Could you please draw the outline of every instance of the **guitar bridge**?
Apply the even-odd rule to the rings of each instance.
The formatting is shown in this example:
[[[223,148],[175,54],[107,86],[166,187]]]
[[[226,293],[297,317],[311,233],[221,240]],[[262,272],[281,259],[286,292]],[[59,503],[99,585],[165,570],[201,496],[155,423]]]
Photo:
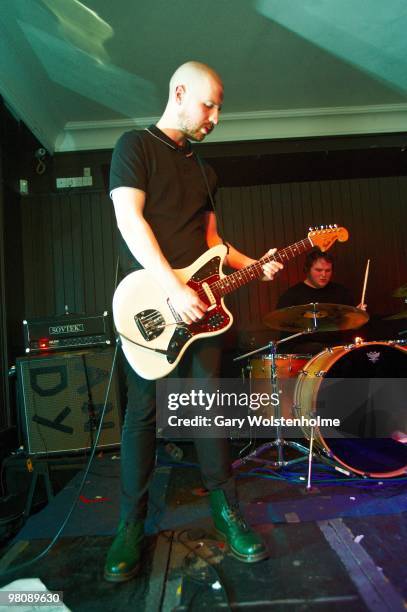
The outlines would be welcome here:
[[[134,319],[138,329],[143,337],[144,341],[151,341],[158,337],[162,333],[165,328],[165,321],[162,315],[156,310],[148,309],[135,315]]]

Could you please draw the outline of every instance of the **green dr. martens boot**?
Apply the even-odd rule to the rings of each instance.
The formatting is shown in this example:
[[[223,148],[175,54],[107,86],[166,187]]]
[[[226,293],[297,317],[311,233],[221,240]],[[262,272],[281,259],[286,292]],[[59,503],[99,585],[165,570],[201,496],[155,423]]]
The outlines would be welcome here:
[[[108,552],[104,570],[104,578],[109,581],[114,582],[123,582],[129,580],[137,574],[139,569],[142,546],[144,538],[144,522],[142,521],[126,524],[125,521],[120,521],[116,536]]]
[[[247,524],[240,511],[238,505],[230,505],[223,490],[219,490],[210,491],[210,501],[214,523],[217,531],[228,544],[231,552],[236,558],[243,562],[250,563],[261,561],[269,556],[266,548],[258,534],[253,531]]]

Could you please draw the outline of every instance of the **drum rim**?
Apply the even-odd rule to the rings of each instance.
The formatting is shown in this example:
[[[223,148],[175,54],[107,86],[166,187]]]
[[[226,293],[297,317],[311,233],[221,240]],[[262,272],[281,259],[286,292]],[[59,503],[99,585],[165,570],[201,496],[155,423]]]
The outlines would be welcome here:
[[[310,405],[306,406],[306,410],[305,414],[310,414],[310,409],[316,405],[316,401],[320,387],[325,377],[316,375],[323,370],[320,369],[312,373],[308,372],[307,368],[311,366],[321,358],[321,365],[325,365],[325,371],[327,371],[338,361],[340,357],[349,353],[353,350],[372,345],[390,346],[407,354],[407,346],[403,346],[393,341],[371,341],[346,345],[340,345],[330,348],[326,348],[318,354],[314,355],[299,374],[294,391],[294,406],[298,406],[298,403],[301,397],[301,391],[306,381],[313,381]],[[390,478],[407,474],[407,465],[388,472],[364,471],[351,466],[342,459],[336,455],[328,445],[319,428],[315,426],[314,431],[314,444],[323,448],[330,458],[334,460],[337,464],[344,467],[352,472],[362,476],[366,476],[374,478]],[[322,358],[330,355],[331,359],[326,362]],[[304,435],[309,439],[309,433],[303,428]]]
[[[281,360],[290,359],[299,359],[304,360],[305,358],[308,362],[313,356],[312,354],[294,353],[277,353],[274,355],[275,359],[283,359]],[[265,353],[258,357],[249,358],[251,359],[249,360],[272,359],[272,353]]]

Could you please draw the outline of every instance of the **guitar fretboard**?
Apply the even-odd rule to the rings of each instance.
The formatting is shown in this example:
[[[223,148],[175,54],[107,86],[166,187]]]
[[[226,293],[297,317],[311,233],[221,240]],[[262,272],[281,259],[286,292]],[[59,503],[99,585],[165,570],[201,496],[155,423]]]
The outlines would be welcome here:
[[[310,249],[313,245],[310,239],[306,238],[277,252],[273,255],[267,255],[254,263],[246,267],[236,271],[215,282],[211,285],[211,289],[216,297],[221,297],[233,291],[255,279],[263,276],[262,266],[266,263],[274,260],[283,263],[288,261],[293,258]]]

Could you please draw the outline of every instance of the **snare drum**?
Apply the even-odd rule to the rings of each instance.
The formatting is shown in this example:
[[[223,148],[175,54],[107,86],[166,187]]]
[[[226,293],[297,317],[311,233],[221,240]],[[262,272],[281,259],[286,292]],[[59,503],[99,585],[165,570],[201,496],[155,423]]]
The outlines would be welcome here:
[[[398,441],[399,435],[407,432],[407,348],[395,342],[367,342],[356,345],[340,346],[325,350],[312,358],[299,375],[294,394],[295,416],[330,418],[337,417],[342,421],[333,438],[331,431],[315,427],[314,434],[316,448],[347,469],[357,474],[380,478],[398,476],[407,473],[407,445]],[[310,438],[310,429],[303,428],[306,437]]]
[[[281,415],[289,419],[292,415],[294,384],[292,379],[288,385],[284,384],[286,380],[296,378],[311,358],[313,355],[303,354],[275,354],[276,373],[278,378],[278,384],[279,388],[282,392],[280,398],[280,409]],[[272,357],[269,353],[259,357],[250,359],[248,370],[251,377],[255,379],[266,379],[270,380],[270,389],[271,387],[271,371]]]

